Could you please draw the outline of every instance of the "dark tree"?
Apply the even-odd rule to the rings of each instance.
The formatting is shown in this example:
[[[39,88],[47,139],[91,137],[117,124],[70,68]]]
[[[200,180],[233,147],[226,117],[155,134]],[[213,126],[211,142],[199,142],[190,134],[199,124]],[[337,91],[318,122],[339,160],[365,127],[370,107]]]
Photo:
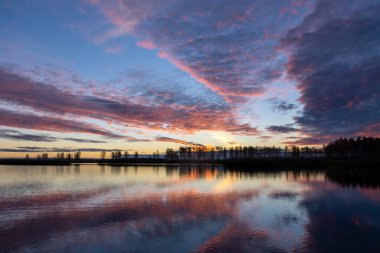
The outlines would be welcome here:
[[[81,153],[82,152],[78,151],[74,153],[74,159],[79,160],[81,157]]]
[[[165,159],[172,160],[178,160],[179,158],[178,152],[172,149],[173,148],[168,148],[166,151]]]
[[[323,147],[327,157],[353,158],[369,158],[373,159],[376,158],[380,158],[380,138],[368,137],[359,137],[355,139],[353,138],[346,139],[348,138],[341,138],[330,143]]]

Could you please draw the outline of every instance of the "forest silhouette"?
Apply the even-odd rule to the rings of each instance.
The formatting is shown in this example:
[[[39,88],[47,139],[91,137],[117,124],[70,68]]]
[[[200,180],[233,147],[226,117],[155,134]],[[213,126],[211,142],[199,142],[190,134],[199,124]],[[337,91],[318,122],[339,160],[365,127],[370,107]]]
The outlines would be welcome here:
[[[36,158],[31,158],[28,153],[24,159],[0,159],[0,163],[5,164],[60,164],[64,165],[74,163],[90,162],[101,163],[217,163],[230,166],[249,165],[254,165],[258,167],[295,167],[299,166],[304,167],[316,167],[326,166],[326,160],[329,164],[345,166],[347,165],[358,166],[365,164],[378,167],[380,160],[380,138],[370,137],[359,137],[355,138],[341,138],[320,147],[313,147],[305,146],[301,147],[293,145],[284,147],[266,146],[234,146],[228,147],[214,146],[182,146],[177,149],[167,148],[165,152],[161,154],[158,150],[150,154],[145,154],[141,155],[136,151],[131,155],[127,150],[101,151],[97,159],[82,158],[82,154],[80,150],[73,153],[67,153],[59,152],[53,157],[49,157],[48,153],[37,154]]]

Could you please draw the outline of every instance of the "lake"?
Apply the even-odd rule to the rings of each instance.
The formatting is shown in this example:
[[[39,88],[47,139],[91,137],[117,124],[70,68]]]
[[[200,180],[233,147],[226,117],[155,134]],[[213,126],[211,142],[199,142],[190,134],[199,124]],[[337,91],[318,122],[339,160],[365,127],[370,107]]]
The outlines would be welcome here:
[[[0,166],[0,252],[7,252],[380,252],[380,187],[378,174],[368,175],[361,171],[308,171],[304,170],[290,171],[273,170],[257,171],[251,173],[227,170],[221,166],[202,165],[186,166],[172,165],[148,166],[109,166],[90,164],[65,166]]]

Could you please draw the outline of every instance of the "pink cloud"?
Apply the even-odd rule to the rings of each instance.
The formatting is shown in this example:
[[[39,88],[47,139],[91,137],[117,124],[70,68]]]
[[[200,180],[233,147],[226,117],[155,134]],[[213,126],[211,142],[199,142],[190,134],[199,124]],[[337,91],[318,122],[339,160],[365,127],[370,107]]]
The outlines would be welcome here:
[[[257,129],[246,124],[240,124],[235,121],[233,113],[229,108],[204,108],[197,106],[179,106],[175,108],[168,104],[163,104],[156,106],[150,106],[143,104],[139,104],[122,99],[117,100],[104,98],[105,97],[74,94],[67,90],[63,91],[54,86],[39,82],[34,81],[3,69],[0,69],[0,87],[2,91],[0,94],[0,99],[7,101],[11,103],[30,107],[34,110],[43,114],[47,112],[58,115],[77,115],[79,119],[83,116],[108,122],[113,122],[142,128],[176,132],[192,132],[206,130],[215,130],[232,132],[236,134],[249,135],[257,133]],[[33,129],[37,128],[37,125],[41,125],[42,130],[49,130],[65,131],[59,127],[59,123],[55,124],[53,119],[46,118],[50,124],[41,123],[37,124],[38,119],[25,117],[34,123]],[[19,115],[10,117],[4,117],[0,124],[5,125],[13,125],[18,121],[22,122],[17,126],[32,127],[26,122],[20,121],[23,117]],[[87,127],[82,130],[79,127],[84,125],[73,120],[68,129],[84,131]],[[65,121],[64,124],[69,124],[69,121]]]
[[[274,43],[267,44],[262,38],[262,34],[266,34],[267,38],[280,38],[293,24],[286,13],[283,17],[269,18],[270,15],[294,4],[292,13],[305,13],[305,6],[296,1],[281,1],[269,7],[263,3],[248,2],[235,3],[223,2],[225,6],[217,15],[210,10],[214,10],[217,6],[211,2],[204,3],[200,1],[190,2],[154,1],[150,0],[140,1],[121,0],[116,2],[97,2],[96,4],[111,23],[125,31],[139,40],[138,45],[148,49],[158,49],[160,57],[166,59],[198,81],[222,96],[232,105],[236,99],[231,99],[227,97],[239,96],[244,97],[261,96],[265,88],[263,84],[269,80],[278,78],[285,70],[276,61],[276,56],[280,53],[275,50]],[[280,25],[273,26],[274,21]]]
[[[145,41],[139,41],[137,44],[138,46],[151,50],[155,49],[156,47],[153,42],[148,40],[143,40]]]

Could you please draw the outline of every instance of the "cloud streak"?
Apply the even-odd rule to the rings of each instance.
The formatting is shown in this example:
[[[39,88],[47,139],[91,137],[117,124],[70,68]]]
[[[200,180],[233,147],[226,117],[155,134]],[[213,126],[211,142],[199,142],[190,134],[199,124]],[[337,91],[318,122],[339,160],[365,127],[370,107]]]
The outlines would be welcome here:
[[[203,145],[198,143],[183,141],[185,140],[176,139],[167,137],[163,137],[159,136],[155,138],[156,141],[163,142],[177,143],[182,145],[194,147],[205,146]]]
[[[107,143],[104,141],[87,139],[71,138],[59,138],[45,135],[29,134],[22,133],[18,131],[6,129],[2,129],[1,131],[0,129],[0,138],[14,140],[19,141],[23,141],[44,142],[49,142],[62,141],[62,140],[75,142],[80,143]]]
[[[0,130],[0,138],[3,139],[7,139],[19,141],[24,141],[24,140],[28,141],[41,142],[53,142],[57,140],[56,138],[43,135],[24,134],[20,132],[12,130],[8,130],[4,129],[5,130]]]
[[[22,115],[3,110],[0,116],[2,125],[18,127],[22,127],[29,126],[27,128],[54,131],[61,131],[86,132],[114,138],[123,137],[118,134],[114,134],[104,130],[96,129],[96,127],[80,121],[83,117],[92,118],[109,122],[116,122],[149,129],[153,129],[173,131],[184,131],[189,132],[207,130],[222,130],[244,135],[257,133],[256,129],[247,124],[240,124],[236,122],[232,111],[222,107],[206,108],[195,106],[184,106],[176,109],[171,106],[163,104],[155,106],[149,106],[131,102],[124,99],[118,100],[95,96],[81,95],[76,95],[69,92],[61,90],[51,85],[34,81],[30,79],[23,77],[5,68],[0,68],[0,87],[2,91],[0,95],[1,100],[20,105],[27,106],[40,113],[48,113],[58,115],[57,119],[49,116],[44,116]],[[77,115],[77,121],[63,119],[67,115]],[[134,140],[131,136],[130,141]]]
[[[275,133],[288,133],[301,131],[299,129],[295,128],[290,125],[281,126],[277,126],[273,125],[274,126],[270,126],[266,128],[269,131]]]
[[[111,138],[124,138],[123,136],[111,133],[104,130],[98,128],[90,124],[79,122],[73,120],[69,120],[44,116],[32,115],[18,114],[11,111],[7,110],[0,109],[0,121],[2,126],[6,126],[20,128],[24,128],[36,130],[40,130],[58,132],[71,132],[92,134],[99,135]]]
[[[97,152],[106,151],[110,152],[112,151],[116,151],[116,149],[111,149],[91,148],[82,148],[62,147],[45,147],[25,146],[21,146],[23,147],[11,148],[2,148],[1,147],[0,152],[8,152],[13,153],[13,152],[17,153],[18,152],[26,152],[30,153],[39,152],[74,152],[78,151],[85,152]]]

